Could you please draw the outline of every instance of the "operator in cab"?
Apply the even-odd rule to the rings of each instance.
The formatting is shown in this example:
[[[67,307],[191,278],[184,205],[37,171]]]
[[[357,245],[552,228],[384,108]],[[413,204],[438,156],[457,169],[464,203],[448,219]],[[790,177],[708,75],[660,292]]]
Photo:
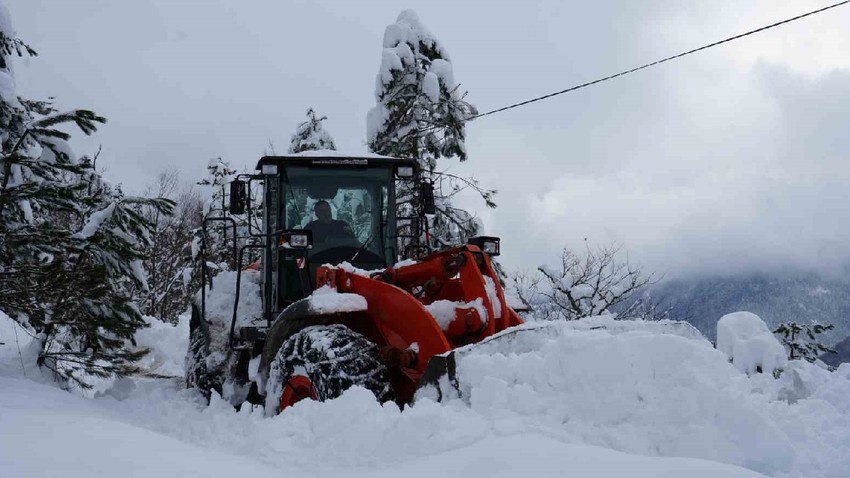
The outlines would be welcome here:
[[[317,219],[312,221],[304,227],[313,232],[313,240],[316,242],[323,242],[329,240],[336,239],[355,238],[354,234],[350,225],[345,221],[333,219],[332,210],[330,204],[324,200],[320,200],[314,206],[314,213]]]

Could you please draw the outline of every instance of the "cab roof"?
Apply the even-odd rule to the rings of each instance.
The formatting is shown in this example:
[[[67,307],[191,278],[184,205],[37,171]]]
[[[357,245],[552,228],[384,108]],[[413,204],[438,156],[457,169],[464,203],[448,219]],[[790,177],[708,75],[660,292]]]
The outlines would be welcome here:
[[[260,170],[264,164],[288,165],[325,166],[350,166],[354,167],[373,166],[395,166],[399,165],[416,167],[418,164],[416,160],[408,158],[398,158],[368,153],[350,153],[332,150],[315,150],[292,154],[276,156],[263,156],[256,165],[256,170]]]

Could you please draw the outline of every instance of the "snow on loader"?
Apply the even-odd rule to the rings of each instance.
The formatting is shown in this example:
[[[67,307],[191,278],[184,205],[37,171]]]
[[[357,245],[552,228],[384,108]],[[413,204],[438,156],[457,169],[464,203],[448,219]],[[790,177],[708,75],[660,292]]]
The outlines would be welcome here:
[[[410,403],[421,384],[451,383],[454,378],[453,349],[480,341],[523,321],[509,306],[490,258],[499,254],[499,238],[475,237],[463,246],[433,252],[419,239],[428,235],[426,214],[434,212],[433,188],[427,185],[416,189],[417,161],[372,155],[345,156],[333,151],[315,151],[285,156],[263,157],[256,166],[260,174],[238,176],[230,185],[230,214],[248,216],[247,231],[240,231],[233,217],[210,217],[204,223],[204,238],[209,228],[225,228],[233,242],[234,271],[221,273],[209,287],[204,287],[193,302],[187,368],[187,384],[209,394],[214,390],[237,407],[246,401],[265,405],[266,413],[275,414],[303,399],[324,400],[335,398],[352,386],[366,387],[382,402]],[[407,192],[409,216],[397,217],[396,185]],[[260,264],[242,270],[245,250],[261,250]],[[251,217],[258,198],[251,198],[252,187],[261,184],[261,218]],[[203,283],[208,284],[206,245],[202,245]],[[251,236],[252,242],[237,249],[236,233]],[[257,232],[250,225],[258,219],[262,225]]]

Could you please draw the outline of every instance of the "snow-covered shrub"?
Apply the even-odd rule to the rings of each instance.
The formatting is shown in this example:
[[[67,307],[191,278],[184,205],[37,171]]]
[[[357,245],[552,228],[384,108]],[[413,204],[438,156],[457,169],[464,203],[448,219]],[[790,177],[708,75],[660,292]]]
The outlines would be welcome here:
[[[527,306],[534,310],[534,317],[545,320],[575,320],[583,318],[614,313],[614,308],[620,306],[621,310],[617,315],[621,318],[658,319],[667,318],[663,311],[648,303],[644,297],[635,298],[637,292],[652,282],[653,274],[645,275],[641,269],[618,257],[620,250],[619,245],[587,250],[582,257],[567,249],[563,249],[559,267],[541,266],[533,273],[517,272],[512,277],[512,285],[519,299]]]
[[[834,325],[808,324],[799,324],[795,322],[788,322],[780,324],[773,332],[773,333],[781,337],[781,341],[788,351],[788,360],[804,359],[810,362],[815,362],[822,353],[836,353],[836,351],[820,342],[818,335],[833,329]]]
[[[749,375],[755,373],[769,373],[774,374],[785,367],[787,360],[785,350],[782,345],[771,332],[764,321],[758,316],[749,312],[742,311],[725,315],[717,322],[717,349],[724,352],[736,368]]]

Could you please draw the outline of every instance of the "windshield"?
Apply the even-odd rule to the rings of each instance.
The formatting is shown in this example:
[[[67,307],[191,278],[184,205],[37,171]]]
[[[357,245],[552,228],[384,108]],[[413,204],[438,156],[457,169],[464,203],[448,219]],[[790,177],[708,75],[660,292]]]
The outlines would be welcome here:
[[[385,255],[388,189],[391,179],[391,170],[387,168],[358,169],[348,168],[304,167],[287,167],[286,182],[283,189],[284,198],[283,205],[286,229],[310,229],[313,234],[313,246],[308,255],[314,263],[338,263],[343,261],[369,263],[378,268],[385,263]]]

